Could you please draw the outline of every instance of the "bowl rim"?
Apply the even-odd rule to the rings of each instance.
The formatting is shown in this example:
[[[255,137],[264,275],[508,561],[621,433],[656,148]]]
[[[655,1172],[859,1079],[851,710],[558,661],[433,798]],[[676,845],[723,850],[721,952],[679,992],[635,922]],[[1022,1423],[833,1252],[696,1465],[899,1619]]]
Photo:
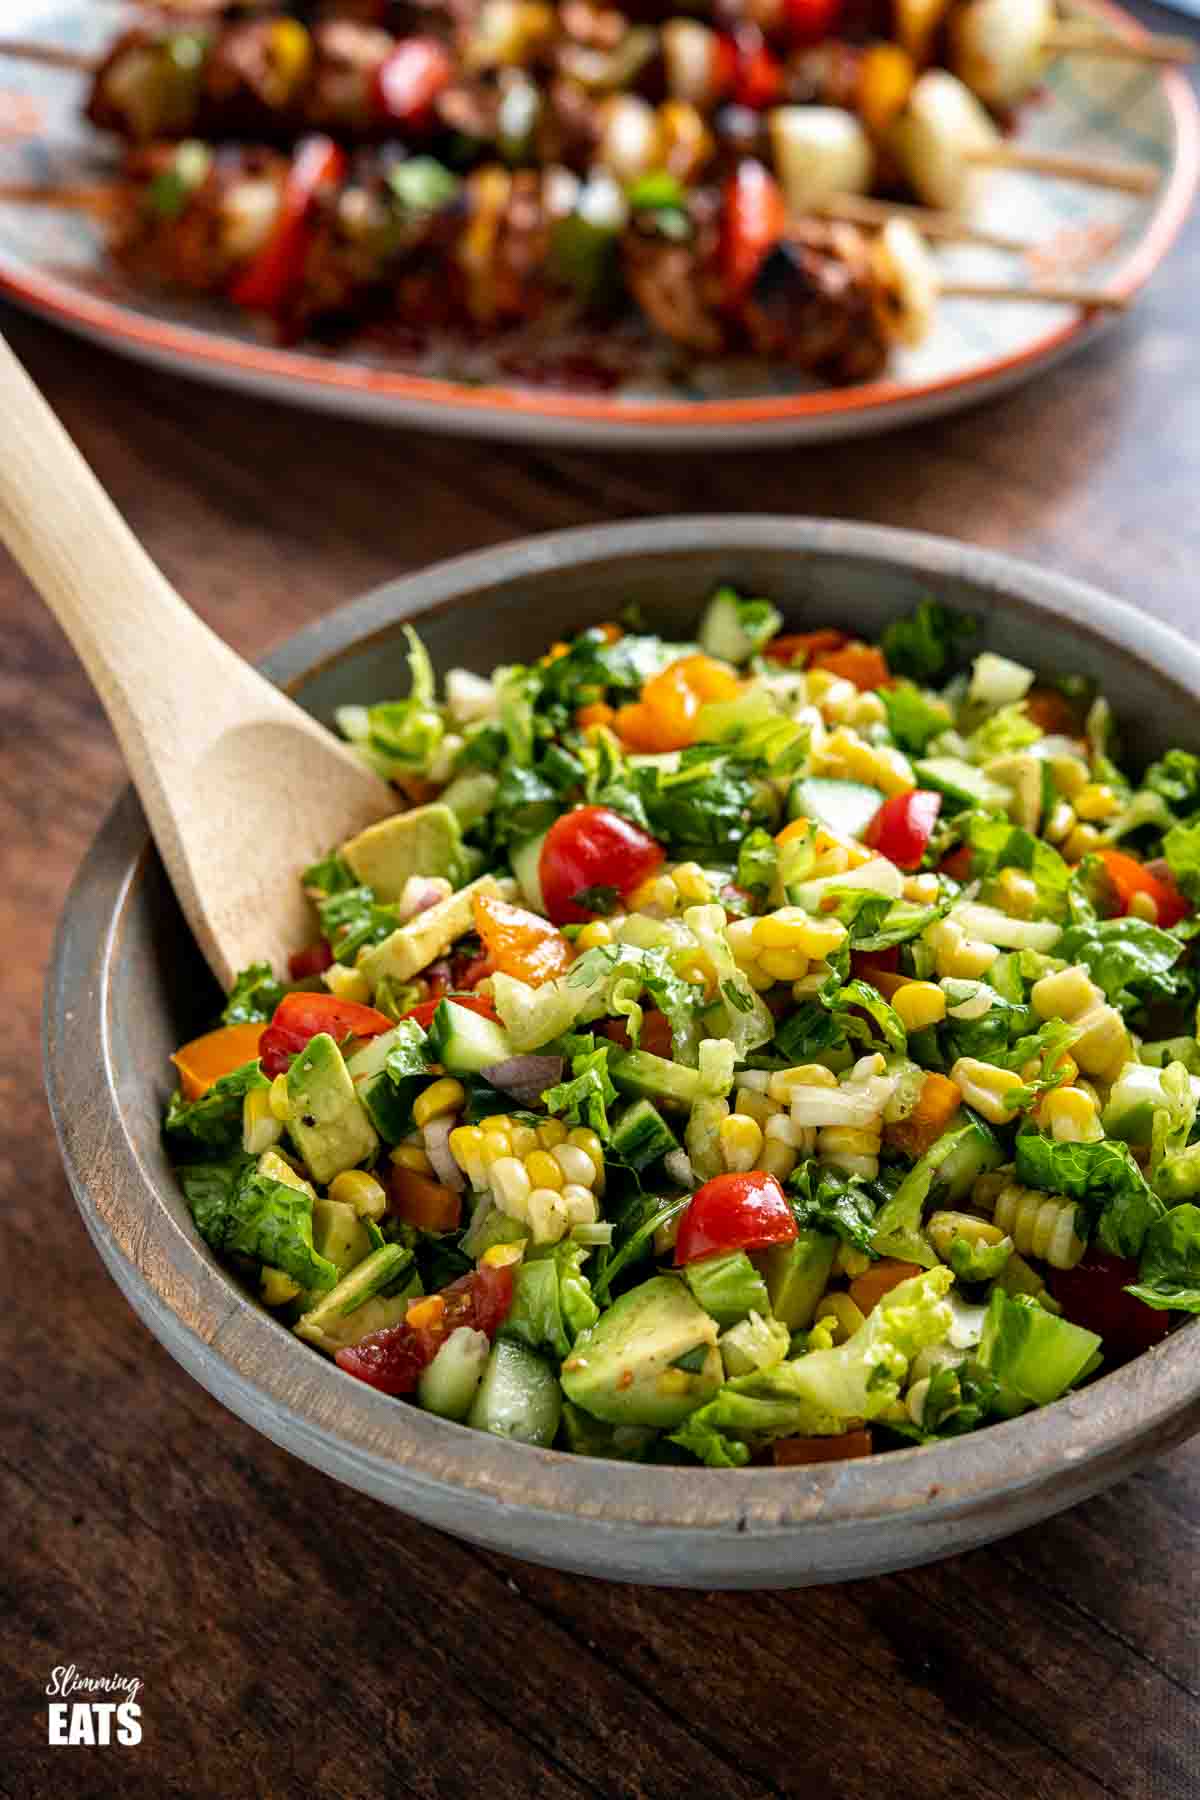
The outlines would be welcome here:
[[[538,1449],[474,1432],[379,1394],[312,1352],[244,1292],[191,1232],[173,1219],[124,1122],[110,1040],[110,984],[130,904],[151,865],[145,823],[131,790],[126,788],[96,836],[68,893],[48,972],[44,1013],[45,1078],[53,1122],[74,1195],[97,1247],[131,1303],[176,1359],[228,1406],[285,1447],[405,1511],[466,1498],[604,1527],[792,1534],[809,1522],[846,1530],[920,1514],[922,1526],[995,1508],[997,1496],[1037,1488],[1059,1473],[1166,1448],[1200,1427],[1200,1319],[1184,1323],[1163,1343],[1074,1396],[963,1439],[824,1467],[723,1471],[628,1464]],[[934,579],[965,579],[994,593],[994,604],[1051,618],[1137,664],[1193,702],[1200,693],[1200,653],[1175,631],[1085,583],[955,541],[889,527],[747,514],[640,521],[547,533],[446,561],[382,586],[303,630],[264,660],[265,671],[287,689],[395,634],[401,624],[542,571],[693,551],[839,554]]]

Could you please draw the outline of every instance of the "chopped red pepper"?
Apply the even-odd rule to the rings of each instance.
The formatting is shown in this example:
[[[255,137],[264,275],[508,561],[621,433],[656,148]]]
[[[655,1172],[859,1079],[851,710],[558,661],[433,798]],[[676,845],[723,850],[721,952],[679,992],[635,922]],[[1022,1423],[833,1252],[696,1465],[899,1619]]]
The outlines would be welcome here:
[[[1070,1321],[1101,1336],[1106,1358],[1128,1359],[1164,1339],[1170,1327],[1170,1313],[1149,1306],[1123,1290],[1138,1279],[1137,1260],[1118,1258],[1090,1248],[1081,1261],[1070,1270],[1048,1270],[1050,1290]]]
[[[264,247],[234,282],[229,293],[235,304],[247,309],[278,314],[303,277],[311,236],[311,211],[321,193],[342,181],[346,166],[345,153],[329,138],[320,134],[303,140],[297,148],[286,179],[276,223]]]
[[[919,868],[939,816],[942,804],[942,794],[929,790],[916,789],[887,799],[867,826],[863,841],[901,869],[911,871]]]
[[[664,1014],[656,1010],[651,1010],[644,1013],[639,1046],[641,1050],[669,1059],[673,1052],[673,1037],[671,1025]],[[632,1049],[632,1042],[625,1020],[611,1019],[604,1022],[599,1028],[602,1034],[625,1050]]]
[[[765,647],[765,655],[770,659],[790,665],[797,662],[806,664],[816,656],[838,651],[848,643],[847,634],[832,627],[805,633],[787,633],[776,636]]]
[[[746,27],[739,33],[737,73],[732,98],[735,104],[760,112],[772,106],[781,98],[784,82],[783,67],[764,42],[760,31],[753,27]]]
[[[260,1040],[259,1053],[263,1073],[272,1077],[287,1071],[293,1058],[318,1034],[327,1033],[339,1041],[349,1038],[369,1038],[392,1028],[392,1020],[376,1009],[329,994],[296,992],[284,996]]]
[[[965,882],[969,879],[974,855],[972,847],[963,843],[946,856],[939,865],[939,872],[959,882]]]
[[[407,1320],[369,1335],[358,1344],[338,1351],[335,1359],[339,1367],[381,1391],[395,1396],[415,1391],[420,1376],[452,1331],[466,1325],[492,1338],[510,1309],[513,1291],[513,1268],[508,1265],[497,1268],[483,1266],[453,1283],[438,1296],[442,1304],[434,1308],[425,1300],[414,1303],[424,1323],[413,1325]]]
[[[727,1174],[715,1177],[697,1190],[681,1219],[676,1245],[675,1261],[678,1267],[717,1253],[740,1249],[753,1250],[793,1241],[798,1235],[794,1216],[777,1179],[761,1170],[743,1174]]]
[[[1180,891],[1166,863],[1160,860],[1145,865],[1129,853],[1113,848],[1103,848],[1098,852],[1117,897],[1122,915],[1129,914],[1131,901],[1138,894],[1143,894],[1155,902],[1158,926],[1166,929],[1187,917],[1192,910],[1190,904]]]
[[[319,975],[332,966],[334,958],[331,949],[324,939],[319,940],[292,954],[288,960],[289,974],[293,981],[300,981]]]
[[[721,245],[720,252],[728,305],[736,308],[753,284],[763,260],[784,234],[787,224],[787,205],[779,185],[763,164],[753,159],[742,160],[726,183],[723,196]]]

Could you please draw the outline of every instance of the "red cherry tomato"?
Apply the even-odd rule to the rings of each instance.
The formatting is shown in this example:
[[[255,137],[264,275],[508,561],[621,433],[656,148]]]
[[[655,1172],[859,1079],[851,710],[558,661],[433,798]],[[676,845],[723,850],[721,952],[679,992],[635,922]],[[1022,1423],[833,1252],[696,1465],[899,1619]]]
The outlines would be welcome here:
[[[596,910],[577,905],[575,897],[591,888],[612,888],[621,899],[661,866],[666,856],[662,846],[646,832],[606,807],[582,806],[560,817],[551,827],[541,849],[538,874],[547,913],[554,924],[581,923],[596,916]]]
[[[651,1010],[644,1013],[639,1048],[643,1051],[669,1059],[673,1052],[673,1033],[670,1023],[664,1014],[656,1010]],[[625,1050],[632,1049],[632,1042],[625,1020],[611,1019],[602,1023],[599,1028],[600,1033]]]
[[[290,979],[300,981],[319,975],[332,966],[333,956],[328,944],[322,938],[291,955],[288,962]]]
[[[973,857],[973,851],[970,845],[962,844],[946,856],[939,865],[939,872],[959,882],[969,881]]]
[[[1130,1358],[1163,1339],[1170,1328],[1169,1312],[1152,1308],[1123,1290],[1138,1279],[1137,1260],[1119,1258],[1090,1249],[1073,1269],[1047,1271],[1053,1297],[1062,1305],[1066,1317],[1072,1322],[1101,1336],[1106,1358]]]
[[[836,34],[836,29],[842,9],[842,0],[785,0],[784,9],[788,33],[792,43],[798,46],[814,45]]]
[[[741,1249],[759,1249],[792,1241],[798,1236],[795,1218],[777,1179],[761,1171],[720,1175],[701,1186],[682,1215],[676,1245],[675,1265],[682,1266],[715,1253]]]
[[[406,1019],[415,1020],[423,1029],[428,1030],[442,998],[449,998],[454,1004],[498,1023],[498,1017],[491,1002],[482,996],[467,992],[452,992],[447,995],[435,997],[420,1004],[402,1016]]]
[[[374,106],[377,116],[410,132],[425,131],[434,121],[434,102],[455,79],[455,63],[448,49],[439,40],[415,35],[399,41],[380,66],[375,81]]]
[[[724,98],[731,92],[737,79],[739,60],[738,46],[732,36],[726,33],[714,33],[712,43],[709,104],[714,103]]]
[[[899,946],[891,946],[878,951],[866,952],[851,952],[851,972],[853,976],[871,982],[878,973],[895,974],[899,972]]]
[[[339,998],[331,994],[296,992],[283,997],[260,1041],[259,1056],[263,1072],[272,1077],[287,1071],[293,1058],[318,1034],[327,1033],[340,1041],[348,1037],[368,1038],[390,1029],[393,1022],[384,1014],[371,1007]]]
[[[1105,847],[1098,852],[1117,895],[1122,915],[1129,913],[1131,900],[1139,893],[1145,894],[1154,901],[1158,913],[1157,924],[1164,929],[1178,923],[1190,913],[1191,907],[1177,886],[1167,864],[1161,861],[1146,865],[1125,851]]]
[[[443,1303],[436,1319],[417,1327],[405,1321],[369,1335],[356,1345],[338,1351],[335,1360],[342,1369],[383,1392],[394,1395],[410,1393],[416,1389],[421,1374],[453,1330],[466,1325],[492,1337],[512,1306],[513,1272],[511,1265],[498,1268],[481,1267],[450,1285],[439,1296]]]
[[[320,134],[303,140],[297,148],[285,182],[277,220],[265,246],[231,285],[230,296],[238,306],[277,314],[302,280],[311,238],[311,210],[320,193],[342,181],[346,166],[345,153],[329,138]]]
[[[737,73],[732,95],[735,104],[757,111],[773,106],[781,97],[784,80],[783,67],[764,42],[760,31],[748,27],[739,36]]]
[[[903,870],[915,870],[919,867],[941,810],[942,796],[935,791],[916,789],[907,793],[893,796],[885,801],[866,828],[863,841]]]
[[[780,187],[764,165],[752,159],[744,159],[724,185],[720,253],[727,305],[736,306],[750,289],[765,257],[783,235],[787,224],[787,207]]]

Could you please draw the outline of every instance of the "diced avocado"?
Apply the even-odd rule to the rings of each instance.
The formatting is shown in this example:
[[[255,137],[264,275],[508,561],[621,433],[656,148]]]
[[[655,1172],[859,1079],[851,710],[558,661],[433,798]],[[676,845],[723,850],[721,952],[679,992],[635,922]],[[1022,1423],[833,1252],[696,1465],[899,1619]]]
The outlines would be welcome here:
[[[346,1274],[370,1254],[370,1237],[364,1224],[349,1203],[319,1197],[313,1205],[313,1240],[315,1251],[336,1265],[340,1275]]]
[[[268,1149],[260,1155],[257,1165],[258,1171],[262,1176],[307,1193],[315,1199],[315,1190],[309,1182],[295,1170],[287,1159],[274,1149]]]
[[[418,1404],[444,1418],[459,1420],[465,1419],[472,1406],[490,1354],[489,1340],[484,1333],[463,1325],[451,1332],[419,1378],[417,1393]]]
[[[609,1065],[613,1081],[621,1089],[642,1095],[672,1110],[689,1110],[702,1093],[700,1072],[696,1069],[683,1066],[649,1052],[638,1050],[610,1056]]]
[[[498,1023],[450,1000],[443,1000],[434,1015],[429,1032],[429,1048],[434,1060],[442,1063],[448,1074],[476,1074],[491,1066],[511,1059],[514,1053],[508,1035]]]
[[[784,617],[769,601],[743,598],[729,587],[716,591],[702,617],[697,634],[700,648],[710,656],[738,665],[745,663],[778,631]]]
[[[825,1291],[838,1245],[837,1237],[812,1229],[800,1230],[793,1243],[773,1247],[765,1252],[760,1260],[765,1275],[772,1315],[791,1331],[807,1328],[813,1321],[817,1303]]]
[[[323,1184],[374,1155],[379,1146],[379,1138],[363,1106],[337,1044],[328,1033],[317,1034],[293,1060],[287,1076],[289,1108],[288,1131],[315,1180]]]
[[[857,781],[817,777],[805,777],[793,783],[788,800],[789,817],[816,820],[841,837],[859,838],[882,806],[885,796],[879,789]]]
[[[455,778],[442,792],[441,803],[452,811],[457,819],[460,830],[465,832],[487,815],[490,810],[499,786],[498,778],[485,770],[470,770]]]
[[[562,1398],[557,1378],[548,1362],[524,1345],[508,1338],[495,1341],[467,1419],[469,1426],[528,1444],[549,1447],[557,1433],[561,1412]]]
[[[1131,1144],[1148,1145],[1151,1139],[1154,1110],[1167,1105],[1162,1085],[1163,1070],[1132,1062],[1123,1067],[1114,1083],[1102,1116],[1102,1124],[1105,1135]],[[1200,1077],[1193,1075],[1189,1079],[1193,1096],[1200,1103]]]
[[[539,871],[541,852],[547,833],[543,833],[510,849],[510,862],[524,902],[539,913],[545,913],[546,909]]]
[[[613,1122],[611,1144],[615,1159],[636,1171],[641,1171],[664,1155],[679,1148],[678,1141],[651,1100],[641,1098],[629,1105]]]
[[[954,811],[974,806],[991,811],[1006,811],[1012,801],[1012,789],[1003,782],[993,779],[976,766],[954,756],[939,756],[915,762],[914,772],[921,787],[935,790],[954,803]]]
[[[562,1369],[562,1387],[567,1399],[608,1423],[673,1428],[715,1393],[723,1377],[716,1324],[675,1276],[657,1276],[626,1293],[604,1312],[596,1325],[581,1334]],[[698,1351],[699,1368],[678,1365]]]
[[[372,1332],[402,1321],[414,1287],[406,1282],[403,1291],[385,1299],[382,1291],[402,1281],[414,1261],[410,1248],[399,1244],[384,1244],[361,1261],[300,1318],[294,1328],[296,1335],[330,1353],[358,1342]]]
[[[398,901],[410,876],[445,877],[455,884],[461,877],[462,847],[459,821],[455,813],[441,801],[396,814],[367,828],[341,845],[340,855],[362,883],[371,888],[382,902]]]
[[[407,924],[398,928],[379,944],[362,950],[356,963],[373,991],[384,977],[400,982],[407,981],[449,950],[456,940],[474,929],[473,903],[476,897],[485,895],[510,898],[515,891],[513,882],[485,875],[444,900],[428,908]]]
[[[573,1453],[624,1461],[641,1461],[645,1459],[654,1443],[657,1435],[651,1428],[627,1425],[612,1426],[595,1418],[570,1402],[565,1402],[562,1413],[562,1431],[566,1448]]]
[[[1003,1386],[1037,1405],[1053,1402],[1097,1365],[1094,1360],[1103,1342],[1098,1335],[1050,1313],[1029,1298],[1012,1299],[998,1286],[991,1293],[978,1354],[979,1360]]]
[[[994,757],[986,764],[984,772],[986,779],[996,781],[1007,788],[1008,796],[1004,807],[1015,824],[1027,831],[1037,833],[1043,808],[1045,761],[1029,752],[1017,752]]]
[[[746,1252],[740,1249],[705,1256],[688,1264],[683,1271],[686,1282],[696,1300],[723,1328],[735,1325],[753,1311],[763,1315],[769,1311],[768,1290],[762,1274],[751,1262]]]

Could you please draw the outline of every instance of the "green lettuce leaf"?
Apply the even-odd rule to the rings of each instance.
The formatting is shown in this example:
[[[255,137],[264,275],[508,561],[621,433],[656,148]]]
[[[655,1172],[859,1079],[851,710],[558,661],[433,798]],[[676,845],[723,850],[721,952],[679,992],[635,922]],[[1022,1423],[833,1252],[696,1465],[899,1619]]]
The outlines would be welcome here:
[[[367,762],[388,777],[426,773],[441,744],[445,725],[436,703],[434,673],[429,656],[412,626],[402,627],[407,639],[411,690],[408,699],[378,703],[369,707],[353,706],[339,708],[336,716],[339,727]]]
[[[563,1043],[564,1054],[571,1060],[571,1078],[548,1089],[543,1096],[543,1103],[550,1114],[560,1117],[570,1125],[591,1127],[606,1145],[612,1136],[607,1109],[618,1097],[609,1072],[609,1056],[613,1047],[609,1042],[598,1046],[594,1034],[568,1034]]]
[[[226,1161],[190,1164],[180,1170],[180,1181],[199,1233],[214,1250],[226,1253],[238,1252],[283,1271],[307,1290],[320,1293],[334,1286],[340,1276],[336,1265],[315,1252],[312,1239],[312,1197],[304,1191],[259,1174],[254,1158],[239,1154]]]
[[[736,754],[719,752],[701,744],[681,753],[677,769],[644,765],[638,772],[639,788],[650,830],[676,857],[733,862],[743,841],[754,828],[774,825],[778,807],[774,793],[758,774],[755,764]]]
[[[810,1158],[800,1164],[788,1181],[788,1193],[797,1224],[801,1229],[813,1228],[836,1235],[844,1242],[863,1251],[871,1249],[877,1201],[859,1178],[847,1176]]]
[[[536,1247],[528,1252],[516,1271],[512,1304],[499,1335],[520,1340],[533,1349],[549,1353],[560,1361],[568,1354],[580,1332],[596,1323],[600,1313],[582,1266],[588,1251],[568,1240],[555,1245]]]
[[[1091,1235],[1111,1254],[1121,1257],[1137,1257],[1149,1228],[1166,1210],[1125,1144],[1110,1140],[1079,1143],[1057,1142],[1034,1133],[1021,1133],[1016,1139],[1015,1172],[1018,1183],[1052,1194],[1060,1194],[1078,1202]]]
[[[1124,1010],[1159,999],[1172,999],[1186,995],[1190,984],[1174,970],[1184,950],[1179,938],[1137,917],[1122,917],[1074,925],[1065,931],[1054,952],[1069,963],[1084,963],[1092,980],[1102,989],[1107,1000]]]
[[[1180,749],[1172,749],[1147,769],[1144,786],[1163,799],[1173,813],[1187,815],[1200,808],[1200,757]]]
[[[739,849],[735,878],[735,883],[761,903],[768,897],[774,885],[778,870],[778,848],[770,833],[760,828],[749,833]]]
[[[972,849],[971,876],[982,881],[1006,866],[1019,869],[1031,874],[1038,891],[1038,916],[1059,920],[1067,913],[1071,871],[1061,855],[1046,841],[1002,818],[982,813],[972,813],[954,823],[961,826],[964,840]]]
[[[370,886],[358,886],[336,892],[317,904],[321,932],[338,963],[353,965],[360,948],[380,943],[397,928],[397,909],[393,906],[380,904]]]
[[[269,1021],[283,996],[283,985],[276,980],[268,963],[259,962],[238,973],[220,1017],[221,1025]]]
[[[917,683],[928,684],[944,676],[959,659],[978,628],[977,621],[969,615],[956,613],[926,598],[919,603],[912,614],[891,623],[881,634],[880,642],[891,673],[909,677]]]
[[[1149,1227],[1143,1246],[1137,1283],[1125,1290],[1151,1307],[1200,1313],[1200,1207],[1187,1203],[1175,1207]]]
[[[172,1148],[176,1154],[182,1153],[181,1139],[213,1149],[232,1149],[242,1143],[243,1100],[249,1091],[270,1086],[256,1059],[223,1076],[199,1099],[187,1102],[177,1090],[169,1101],[164,1130],[174,1142]]]
[[[899,747],[914,755],[922,755],[932,740],[950,728],[951,720],[945,704],[927,695],[911,682],[898,680],[893,687],[880,690],[880,696],[886,708],[889,731]]]
[[[1170,872],[1181,891],[1193,902],[1200,903],[1200,816],[1175,826],[1164,837],[1163,850]]]

